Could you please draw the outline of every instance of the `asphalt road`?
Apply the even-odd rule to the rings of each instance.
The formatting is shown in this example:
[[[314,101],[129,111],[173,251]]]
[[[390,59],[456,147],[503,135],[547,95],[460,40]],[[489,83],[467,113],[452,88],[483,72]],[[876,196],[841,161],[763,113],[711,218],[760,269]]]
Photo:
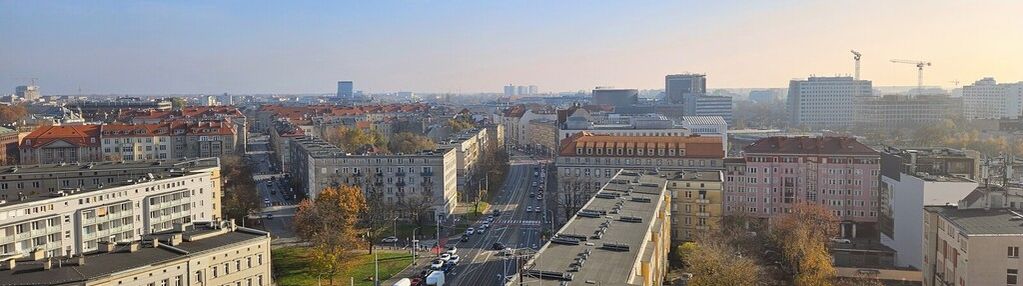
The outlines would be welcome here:
[[[545,239],[541,237],[544,225],[542,221],[543,201],[529,197],[530,192],[537,193],[537,187],[532,187],[532,182],[540,183],[540,178],[534,175],[534,167],[538,166],[536,160],[526,159],[513,159],[501,196],[492,201],[491,209],[499,209],[502,213],[484,233],[472,235],[468,241],[456,243],[461,262],[446,277],[451,285],[504,285],[501,276],[515,274],[518,259],[525,261],[525,256],[542,246]],[[517,257],[500,256],[492,247],[498,241],[506,247],[516,249]],[[527,207],[533,207],[541,211],[527,212]],[[473,226],[479,226],[482,222],[477,222]]]
[[[291,224],[291,220],[295,212],[295,205],[294,196],[290,194],[289,185],[285,183],[283,174],[279,172],[279,166],[274,165],[268,139],[267,135],[253,134],[249,139],[246,156],[253,173],[253,178],[257,185],[257,191],[264,203],[262,211],[259,215],[261,222],[260,228],[269,231],[274,239],[273,243],[292,242],[296,239]],[[273,217],[269,219],[265,218],[266,213]],[[272,178],[277,178],[274,182],[270,184]]]

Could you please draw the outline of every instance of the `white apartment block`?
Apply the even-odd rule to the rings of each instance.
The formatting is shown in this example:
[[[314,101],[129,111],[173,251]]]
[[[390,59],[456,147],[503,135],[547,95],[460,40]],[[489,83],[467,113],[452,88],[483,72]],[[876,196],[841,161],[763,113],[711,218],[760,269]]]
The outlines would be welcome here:
[[[433,218],[445,218],[452,213],[457,205],[457,152],[453,149],[440,149],[413,154],[389,155],[368,154],[364,155],[349,154],[317,137],[301,137],[291,141],[292,173],[295,180],[299,180],[301,191],[313,198],[326,187],[346,185],[359,186],[367,196],[381,196],[386,203],[397,204],[419,201],[429,203]]]
[[[794,125],[802,125],[813,128],[846,128],[853,124],[855,116],[855,101],[857,97],[872,95],[872,85],[870,80],[856,80],[852,77],[810,77],[805,80],[791,80],[789,85],[787,102],[790,119]]]
[[[994,79],[989,77],[977,81],[971,85],[964,86],[962,91],[964,108],[964,114],[966,119],[1000,119],[1004,118],[1013,119],[1023,117],[1023,82],[998,84]]]
[[[954,206],[926,206],[923,211],[924,234],[922,239],[923,249],[923,286],[952,285],[1021,285],[1020,271],[1023,267],[1023,260],[1020,256],[1020,249],[1023,245],[1023,227],[1020,222],[1023,218],[1015,211],[1009,208],[958,208]]]
[[[218,158],[205,159],[135,162],[98,162],[94,163],[11,166],[0,168],[0,254],[24,254],[39,249],[44,250],[47,257],[52,257],[83,253],[96,250],[101,242],[122,242],[139,240],[142,236],[171,229],[178,225],[196,221],[217,220],[220,216],[221,185]]]
[[[473,175],[477,174],[478,166],[488,144],[489,137],[485,128],[466,130],[457,134],[452,134],[448,141],[438,142],[437,149],[454,149],[456,153],[456,165],[459,189],[460,190],[468,183],[467,180],[478,179]]]
[[[214,221],[183,225],[175,230],[146,236],[142,239],[118,244],[101,243],[99,249],[88,253],[53,259],[42,256],[39,252],[26,256],[9,256],[0,258],[0,283],[7,285],[111,285],[170,286],[200,285],[263,286],[274,285],[271,267],[270,237],[266,232],[237,226],[231,221]]]

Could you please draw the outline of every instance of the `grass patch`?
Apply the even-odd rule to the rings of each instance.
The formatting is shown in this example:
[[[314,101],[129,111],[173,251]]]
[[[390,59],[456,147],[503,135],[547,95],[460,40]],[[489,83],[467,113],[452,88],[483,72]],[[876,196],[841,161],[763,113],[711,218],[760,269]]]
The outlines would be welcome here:
[[[310,270],[305,247],[286,247],[272,250],[273,270],[278,285],[317,285],[317,274]],[[367,253],[360,256],[351,271],[334,277],[334,285],[349,285],[350,277],[355,277],[355,285],[366,286],[372,286],[373,282],[365,278],[374,276],[374,256]],[[411,254],[399,251],[389,251],[375,250],[379,257],[380,281],[386,280],[402,270],[411,263]],[[322,285],[328,285],[327,277],[321,277]]]

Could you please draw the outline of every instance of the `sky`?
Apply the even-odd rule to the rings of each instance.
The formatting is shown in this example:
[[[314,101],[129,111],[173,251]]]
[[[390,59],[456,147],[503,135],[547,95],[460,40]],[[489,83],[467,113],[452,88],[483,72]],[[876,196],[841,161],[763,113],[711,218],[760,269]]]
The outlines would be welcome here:
[[[879,86],[916,84],[916,67],[888,62],[892,59],[928,60],[934,64],[924,70],[925,85],[960,86],[988,76],[1003,82],[1023,81],[1023,1],[562,1],[34,1],[0,0],[0,95],[36,78],[44,94],[82,94],[267,93],[333,93],[338,80],[354,80],[356,90],[371,92],[501,92],[503,85],[538,85],[541,92],[589,90],[596,86],[648,89],[663,89],[665,74],[692,72],[707,74],[709,88],[786,87],[790,79],[811,76],[852,75],[854,67],[850,48],[863,52],[861,77]]]

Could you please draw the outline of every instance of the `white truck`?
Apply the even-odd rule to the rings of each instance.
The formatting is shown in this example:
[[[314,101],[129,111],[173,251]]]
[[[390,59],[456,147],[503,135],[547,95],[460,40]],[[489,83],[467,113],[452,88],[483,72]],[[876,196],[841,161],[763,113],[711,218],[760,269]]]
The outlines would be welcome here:
[[[391,285],[394,286],[411,286],[411,280],[408,278],[402,278],[402,279]]]
[[[445,277],[445,273],[442,271],[432,271],[426,278],[426,285],[433,286],[442,286],[444,285]]]

